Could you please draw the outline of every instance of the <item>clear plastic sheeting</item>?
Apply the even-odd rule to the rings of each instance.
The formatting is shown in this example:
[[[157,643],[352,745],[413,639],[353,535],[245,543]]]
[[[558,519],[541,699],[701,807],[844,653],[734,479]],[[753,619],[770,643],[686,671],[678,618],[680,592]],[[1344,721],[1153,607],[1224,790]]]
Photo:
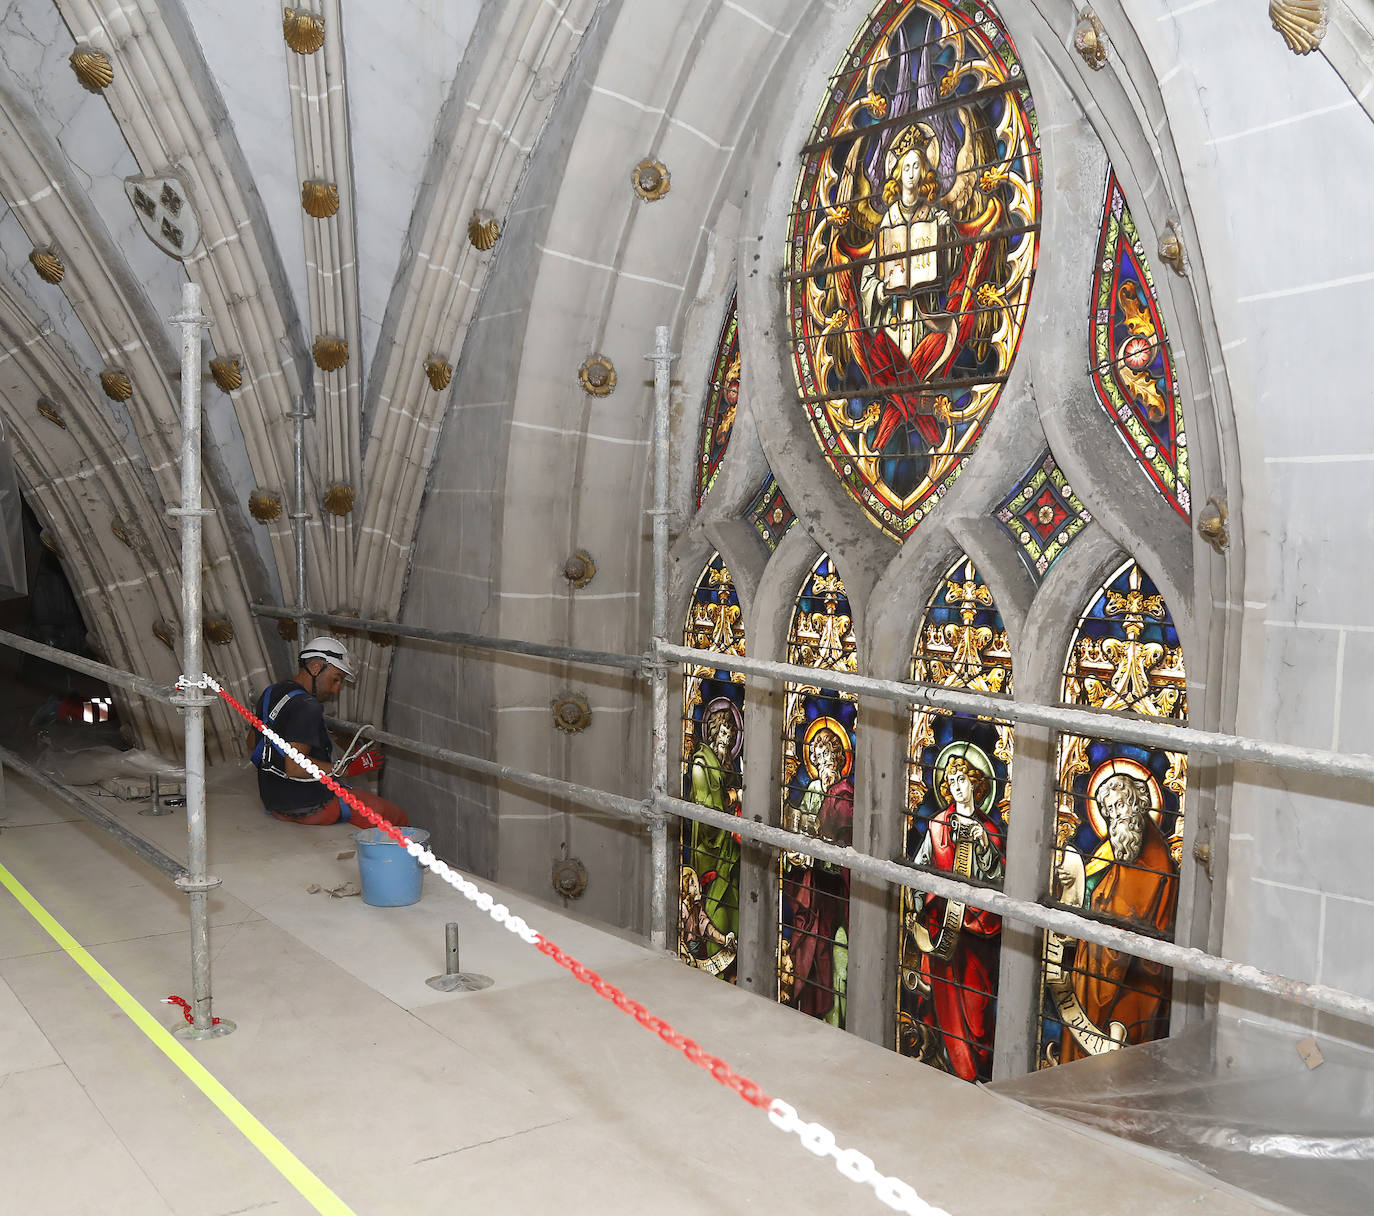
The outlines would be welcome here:
[[[992,1084],[989,1092],[1192,1162],[1224,1182],[1311,1216],[1367,1216],[1374,1211],[1374,1055],[1319,1039],[1322,1062],[1310,1068],[1298,1050],[1301,1035],[1253,1023],[1213,1019],[1173,1037]]]
[[[0,423],[0,601],[28,594],[28,584],[23,529],[23,505],[8,435]]]

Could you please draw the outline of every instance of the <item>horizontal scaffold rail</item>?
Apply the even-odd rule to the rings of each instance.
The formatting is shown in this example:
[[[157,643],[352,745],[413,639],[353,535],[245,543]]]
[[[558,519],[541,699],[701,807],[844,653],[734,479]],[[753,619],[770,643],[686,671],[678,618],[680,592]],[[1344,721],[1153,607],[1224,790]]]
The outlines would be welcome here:
[[[657,656],[671,661],[832,688],[839,691],[959,713],[1038,725],[1086,736],[1146,744],[1175,752],[1201,752],[1233,760],[1250,761],[1280,768],[1374,780],[1374,757],[1300,747],[1173,724],[1128,713],[1022,702],[1006,696],[983,694],[928,685],[881,680],[859,675],[695,649],[665,642],[658,645]]]
[[[1310,984],[1238,962],[1106,924],[1069,910],[1017,899],[994,889],[968,884],[946,876],[872,856],[816,838],[664,795],[656,795],[649,803],[514,768],[460,752],[382,731],[369,731],[377,741],[470,770],[536,788],[555,795],[598,804],[619,815],[641,821],[669,814],[728,830],[773,848],[832,862],[891,883],[949,898],[1079,940],[1089,941],[1161,963],[1187,973],[1283,997],[1294,1002],[1374,1024],[1374,1000],[1324,985]],[[329,726],[357,730],[360,724],[328,718]]]
[[[145,697],[167,703],[175,703],[178,697],[175,689],[157,684],[145,678],[32,640],[0,629],[0,643],[63,667],[96,677],[110,685],[128,689]]]
[[[431,628],[385,621],[303,610],[299,611],[268,604],[253,604],[250,609],[256,615],[273,619],[295,620],[302,618],[344,630],[362,631],[381,635],[442,642],[462,646],[637,671],[645,666],[646,656],[625,654]]]
[[[57,796],[107,835],[175,881],[188,878],[189,874],[183,863],[143,837],[132,831],[120,820],[67,786],[63,785],[39,770],[8,749],[0,747],[0,763]]]

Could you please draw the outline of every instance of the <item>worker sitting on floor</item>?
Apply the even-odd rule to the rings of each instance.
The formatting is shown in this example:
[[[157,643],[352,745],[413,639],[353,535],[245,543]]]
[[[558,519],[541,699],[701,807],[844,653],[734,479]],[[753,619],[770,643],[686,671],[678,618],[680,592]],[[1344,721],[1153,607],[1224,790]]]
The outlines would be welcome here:
[[[299,653],[299,669],[294,678],[270,686],[258,700],[258,715],[272,730],[327,772],[333,756],[333,743],[325,725],[323,703],[336,697],[344,682],[355,681],[351,658],[342,643],[332,637],[322,636],[311,639]],[[327,825],[350,820],[352,809],[333,794],[326,786],[264,736],[259,739],[251,757],[258,770],[259,791],[265,809],[279,820],[307,825]],[[401,808],[375,795],[351,790],[350,794],[383,819],[399,827],[409,826],[409,819]],[[358,814],[356,822],[362,827],[371,826]]]

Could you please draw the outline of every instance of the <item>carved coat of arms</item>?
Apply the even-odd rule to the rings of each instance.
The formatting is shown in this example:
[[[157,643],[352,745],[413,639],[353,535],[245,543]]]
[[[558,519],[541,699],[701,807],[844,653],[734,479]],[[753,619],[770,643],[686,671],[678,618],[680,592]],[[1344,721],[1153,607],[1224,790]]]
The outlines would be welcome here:
[[[185,259],[195,247],[200,239],[199,226],[185,186],[176,177],[143,177],[133,176],[125,179],[125,190],[145,231],[154,244],[174,258]]]

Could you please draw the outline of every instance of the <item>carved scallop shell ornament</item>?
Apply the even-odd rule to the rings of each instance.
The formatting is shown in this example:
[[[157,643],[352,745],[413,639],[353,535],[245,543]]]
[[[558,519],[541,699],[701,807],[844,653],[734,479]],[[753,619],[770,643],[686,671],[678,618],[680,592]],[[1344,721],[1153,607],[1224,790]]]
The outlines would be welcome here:
[[[424,369],[430,385],[434,391],[441,391],[448,386],[452,378],[452,369],[449,363],[439,358],[433,358],[425,363]]]
[[[1281,34],[1289,48],[1296,54],[1305,55],[1317,49],[1326,33],[1329,17],[1329,0],[1269,0],[1269,14],[1273,28]]]
[[[280,517],[282,513],[282,501],[280,496],[273,492],[259,489],[252,492],[249,497],[248,504],[249,511],[253,519],[261,523],[268,523]]]
[[[324,43],[325,35],[323,18],[304,10],[283,8],[283,37],[289,49],[298,54],[311,54],[319,50]]]
[[[336,183],[320,179],[311,179],[302,183],[301,192],[302,207],[310,216],[319,219],[332,217],[339,211],[340,203],[338,187]]]
[[[326,511],[337,516],[345,516],[353,509],[355,500],[355,489],[350,485],[339,483],[335,483],[328,486],[323,496],[323,505]]]
[[[312,350],[314,361],[321,370],[331,372],[343,367],[348,362],[348,343],[342,339],[330,336],[322,336],[315,341]]]
[[[299,637],[297,624],[294,620],[286,618],[278,619],[277,626],[277,631],[280,637],[287,641],[294,641]]]
[[[175,631],[172,625],[165,619],[159,619],[152,624],[151,631],[155,637],[169,649],[175,651]]]
[[[1172,219],[1159,238],[1158,245],[1159,256],[1175,273],[1181,276],[1186,275],[1186,266],[1184,248],[1180,235]]]
[[[110,60],[104,52],[93,48],[79,48],[69,56],[69,63],[82,87],[93,93],[98,93],[113,81],[113,68]]]
[[[1099,19],[1091,9],[1084,8],[1079,15],[1079,20],[1074,32],[1073,43],[1074,48],[1089,68],[1095,71],[1101,70],[1107,63],[1107,41],[1103,27]]]
[[[235,357],[215,359],[209,360],[209,369],[214,382],[224,393],[231,393],[242,386],[242,372],[239,358]]]
[[[231,623],[223,618],[211,618],[203,621],[203,636],[213,645],[224,646],[229,644],[234,639],[234,631]]]
[[[490,211],[478,210],[473,213],[468,225],[468,238],[473,247],[481,251],[490,250],[498,240],[500,233],[500,224]]]
[[[133,391],[132,381],[126,372],[117,368],[108,368],[100,373],[99,380],[103,391],[108,398],[117,402],[126,402],[132,397]]]
[[[55,285],[61,282],[65,272],[65,267],[59,255],[51,248],[33,250],[27,257],[41,279],[45,282]]]
[[[67,424],[53,403],[46,398],[40,397],[37,402],[37,410],[40,415],[63,429],[67,429]]]

